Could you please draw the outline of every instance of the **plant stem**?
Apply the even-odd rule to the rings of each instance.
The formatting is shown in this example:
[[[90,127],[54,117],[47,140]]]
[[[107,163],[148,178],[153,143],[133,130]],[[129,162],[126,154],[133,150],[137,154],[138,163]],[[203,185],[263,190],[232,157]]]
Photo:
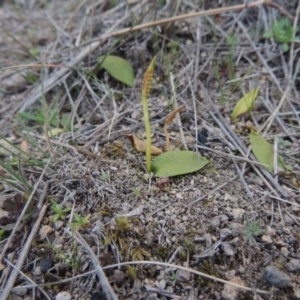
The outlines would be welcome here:
[[[142,95],[143,111],[145,127],[146,135],[146,168],[149,173],[151,172],[151,130],[149,117],[148,102],[148,98],[151,86],[154,68],[156,57],[154,57],[151,62],[145,73],[142,91]]]

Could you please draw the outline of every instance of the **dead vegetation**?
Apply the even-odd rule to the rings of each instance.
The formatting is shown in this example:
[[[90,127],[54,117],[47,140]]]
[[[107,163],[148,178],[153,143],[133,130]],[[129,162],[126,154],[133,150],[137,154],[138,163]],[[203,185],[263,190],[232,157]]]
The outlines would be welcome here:
[[[0,271],[0,299],[258,299],[300,299],[300,192],[299,44],[296,29],[299,24],[300,5],[297,1],[247,1],[247,5],[237,1],[86,1],[34,1],[6,2],[0,7],[0,124],[1,128],[0,161]],[[146,172],[144,156],[135,151],[126,137],[134,135],[145,139],[141,93],[143,75],[154,55],[157,61],[148,103],[154,145],[164,150],[166,138],[163,125],[170,112],[184,106],[179,120],[168,123],[168,148],[186,148],[200,153],[211,161],[202,171],[172,178],[154,178]],[[102,70],[94,72],[98,56],[109,54],[117,55],[129,61],[135,72],[134,87],[126,87]],[[274,170],[270,173],[252,154],[249,144],[249,132],[256,131],[274,146]],[[253,109],[232,122],[231,113],[238,100],[257,86],[259,93]],[[282,169],[277,159],[281,154],[287,167]],[[282,28],[275,28],[283,19]]]

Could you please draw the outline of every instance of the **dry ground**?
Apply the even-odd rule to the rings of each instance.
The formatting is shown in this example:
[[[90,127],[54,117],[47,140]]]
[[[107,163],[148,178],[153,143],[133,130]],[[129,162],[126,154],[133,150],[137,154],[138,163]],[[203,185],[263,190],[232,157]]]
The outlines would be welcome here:
[[[0,244],[1,272],[0,299],[142,299],[300,299],[300,200],[299,55],[299,43],[289,43],[290,49],[285,53],[277,40],[264,38],[263,34],[272,29],[272,22],[291,17],[294,28],[300,24],[298,1],[276,0],[277,6],[258,5],[244,9],[180,20],[120,34],[118,30],[184,14],[240,4],[244,1],[183,1],[123,1],[69,0],[61,1],[30,0],[24,1],[5,1],[0,8],[0,94],[1,162],[0,203],[1,239]],[[170,128],[173,145],[179,147],[186,144],[190,150],[198,151],[212,162],[199,172],[162,180],[146,176],[144,156],[133,149],[125,134],[144,134],[141,95],[143,73],[155,54],[157,59],[153,86],[149,101],[153,141],[160,146],[164,143],[163,122],[175,105],[184,105],[185,109]],[[269,172],[259,164],[249,150],[249,133],[251,129],[259,130],[270,143],[278,145],[275,149],[293,169]],[[103,69],[94,77],[91,72],[99,55],[116,54],[132,63],[135,74],[134,88],[129,88],[113,79]],[[260,90],[253,110],[232,123],[230,117],[235,103],[245,94],[258,86]],[[63,115],[71,120],[69,130],[52,138],[47,135],[48,130],[60,126]],[[206,147],[200,146],[195,138],[205,128],[208,134]],[[20,112],[36,115],[39,110],[43,120],[27,120]],[[22,219],[24,202],[31,208]],[[57,114],[50,123],[51,112]]]

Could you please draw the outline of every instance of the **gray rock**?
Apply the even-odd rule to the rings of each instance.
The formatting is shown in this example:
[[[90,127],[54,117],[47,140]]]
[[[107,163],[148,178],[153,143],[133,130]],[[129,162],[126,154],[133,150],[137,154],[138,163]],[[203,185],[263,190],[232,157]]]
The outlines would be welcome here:
[[[125,277],[125,276],[124,272],[123,272],[119,270],[115,270],[114,274],[114,278],[115,282],[119,284],[123,282]]]
[[[225,255],[228,256],[232,256],[236,253],[235,252],[231,245],[227,243],[223,243],[222,246],[222,250],[223,250]]]
[[[295,272],[300,271],[300,260],[295,259],[291,259],[286,265],[287,270],[293,272]]]
[[[23,296],[27,294],[28,289],[26,287],[18,286],[16,288],[15,286],[12,290],[12,293],[17,295],[19,296]]]
[[[232,231],[228,228],[223,228],[222,230],[221,228],[220,235],[220,239],[223,241],[224,240],[232,234]]]
[[[283,272],[279,270],[274,266],[267,266],[264,270],[262,274],[262,277],[267,281],[274,286],[278,288],[283,288],[290,287],[291,285],[291,280],[289,276]]]
[[[59,292],[56,296],[55,299],[58,300],[70,300],[72,297],[69,292],[65,291],[61,291],[63,292]]]
[[[220,221],[218,217],[217,217],[213,219],[210,224],[213,229],[214,227],[214,229],[219,227],[220,225]]]

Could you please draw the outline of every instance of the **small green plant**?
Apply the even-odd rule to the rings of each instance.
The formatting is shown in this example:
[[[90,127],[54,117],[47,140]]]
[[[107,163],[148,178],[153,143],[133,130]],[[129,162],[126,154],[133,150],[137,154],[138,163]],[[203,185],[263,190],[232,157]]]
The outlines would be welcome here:
[[[24,77],[27,82],[31,84],[34,84],[38,82],[39,81],[39,77],[35,74],[31,72],[29,72],[25,74]]]
[[[126,272],[128,276],[134,280],[137,278],[137,270],[136,268],[131,266],[127,266],[127,268]]]
[[[229,79],[231,80],[234,79],[235,71],[235,66],[233,52],[234,46],[236,45],[237,39],[235,35],[231,34],[230,33],[227,37],[226,42],[227,46],[231,47],[230,48],[229,53],[226,59],[225,63],[227,63],[229,75]]]
[[[256,243],[256,238],[264,233],[264,231],[260,226],[258,223],[253,223],[248,220],[246,222],[246,226],[242,233],[243,236],[245,241],[251,245],[255,245]]]
[[[71,131],[73,127],[72,120],[69,115],[65,114],[59,114],[58,98],[54,98],[54,105],[48,106],[45,102],[42,109],[36,108],[33,113],[23,112],[19,113],[19,117],[24,120],[37,123],[37,127],[44,126],[50,128],[49,134],[50,136],[65,131]]]
[[[51,208],[51,209],[54,213],[55,214],[51,216],[50,219],[53,222],[55,222],[60,219],[63,220],[65,219],[65,214],[69,212],[71,209],[71,207],[61,208],[55,201],[51,199],[50,202],[52,203]]]
[[[1,242],[6,231],[5,229],[0,229],[0,240]]]
[[[70,266],[74,269],[77,270],[79,270],[81,265],[80,257],[78,253],[78,246],[74,239],[72,240],[70,248],[71,251],[67,253],[53,245],[52,243],[46,242],[47,246],[53,251],[55,255],[54,256],[55,261],[61,261]]]
[[[130,229],[131,227],[129,220],[127,217],[120,217],[115,219],[116,225],[116,229],[119,231],[126,231]]]
[[[289,44],[294,41],[300,41],[298,40],[293,39],[293,35],[294,31],[292,25],[289,20],[290,19],[284,18],[277,22],[272,22],[272,27],[271,31],[265,32],[263,36],[265,38],[274,38],[275,42],[276,42],[282,45],[282,48],[283,52],[287,52],[289,49]],[[299,28],[296,28],[296,33],[298,29]]]
[[[74,220],[71,224],[72,228],[77,231],[85,228],[89,226],[90,224],[89,217],[91,216],[87,215],[83,217],[82,217],[75,213],[74,216]]]
[[[135,188],[134,191],[134,193],[137,197],[141,195],[141,188]]]
[[[169,274],[169,279],[172,281],[176,281],[177,280],[177,276],[175,272],[172,271],[170,275]]]
[[[102,181],[109,181],[110,177],[110,174],[108,173],[103,173],[100,178]]]

